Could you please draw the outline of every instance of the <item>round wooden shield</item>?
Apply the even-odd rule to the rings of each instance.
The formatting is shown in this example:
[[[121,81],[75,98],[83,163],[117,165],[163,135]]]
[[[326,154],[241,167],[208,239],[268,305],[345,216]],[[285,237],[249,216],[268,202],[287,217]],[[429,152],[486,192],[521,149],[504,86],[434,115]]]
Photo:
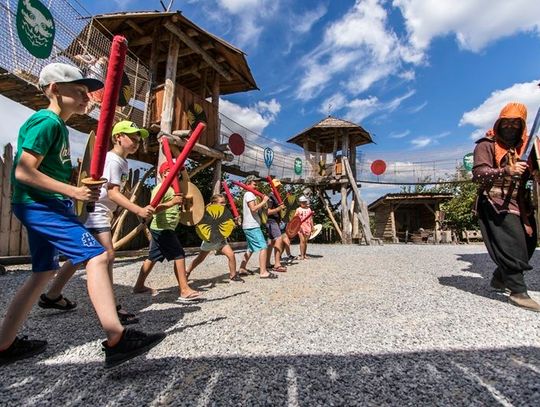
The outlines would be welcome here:
[[[88,137],[83,157],[78,169],[77,186],[82,186],[82,180],[89,177],[90,172],[91,160],[95,142],[95,135],[94,131],[91,131]],[[86,211],[86,206],[85,202],[80,201],[76,201],[76,205],[75,207],[76,213],[82,223],[86,221],[88,214]]]
[[[313,227],[311,235],[309,236],[308,240],[312,240],[313,239],[318,235],[319,235],[322,230],[322,224],[317,224]]]
[[[378,176],[384,173],[386,169],[386,165],[385,161],[381,160],[375,160],[371,165],[371,169],[372,173]]]
[[[203,218],[196,226],[196,234],[203,240],[212,243],[218,243],[230,236],[235,226],[232,214],[227,207],[219,204],[209,204],[206,208]]]
[[[229,148],[234,155],[238,156],[240,155],[244,152],[245,148],[245,144],[244,140],[241,135],[237,133],[232,133],[229,138],[228,143]]]
[[[281,211],[281,216],[282,220],[286,223],[291,221],[294,216],[296,208],[298,207],[297,199],[295,195],[289,194],[283,199],[284,206],[285,204],[285,209]]]
[[[192,182],[188,182],[187,192],[182,191],[184,196],[184,202],[180,210],[180,223],[187,226],[194,226],[199,223],[202,219],[205,211],[204,200],[200,191]]]
[[[266,205],[264,205],[258,212],[261,222],[262,225],[266,225],[268,218],[268,206]],[[257,196],[257,204],[261,202],[261,198]]]
[[[286,228],[286,233],[289,238],[289,239],[293,239],[298,233],[300,231],[300,227],[302,222],[300,217],[295,215],[287,225]]]

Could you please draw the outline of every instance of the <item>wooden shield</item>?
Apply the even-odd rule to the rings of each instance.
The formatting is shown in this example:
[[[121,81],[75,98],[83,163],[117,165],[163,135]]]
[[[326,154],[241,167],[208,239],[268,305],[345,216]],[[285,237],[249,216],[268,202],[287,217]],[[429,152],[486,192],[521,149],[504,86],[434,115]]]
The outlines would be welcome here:
[[[230,236],[235,226],[232,214],[225,206],[218,204],[211,204],[206,207],[204,215],[201,221],[197,224],[196,229],[197,235],[203,240],[212,243],[218,243]]]
[[[290,222],[294,216],[296,208],[298,207],[297,199],[295,195],[289,194],[283,199],[284,206],[285,204],[285,209],[281,211],[281,217],[284,222]]]
[[[322,224],[317,224],[313,227],[311,235],[309,236],[308,240],[312,240],[313,239],[318,235],[319,235],[322,230]]]
[[[199,223],[202,219],[204,215],[205,209],[204,204],[204,200],[200,191],[192,182],[188,182],[187,193],[182,190],[184,197],[184,202],[180,209],[180,223],[181,223],[187,226],[194,226]]]
[[[286,228],[286,233],[289,238],[289,239],[293,239],[298,233],[300,231],[300,227],[302,222],[300,217],[295,215],[287,225]]]
[[[77,182],[77,186],[82,186],[82,180],[90,176],[90,172],[91,160],[95,142],[95,135],[94,131],[91,131],[88,137],[82,161],[79,163]],[[80,201],[76,201],[76,208],[75,206],[76,213],[82,223],[86,221],[88,215],[86,211],[86,203]]]
[[[261,222],[261,224],[266,225],[268,218],[268,206],[266,205],[264,205],[258,212]],[[260,197],[256,196],[257,204],[258,204],[262,201]]]
[[[185,196],[185,191],[189,191],[189,185],[190,181],[188,173],[186,169],[183,169],[179,174],[179,181],[180,189]]]

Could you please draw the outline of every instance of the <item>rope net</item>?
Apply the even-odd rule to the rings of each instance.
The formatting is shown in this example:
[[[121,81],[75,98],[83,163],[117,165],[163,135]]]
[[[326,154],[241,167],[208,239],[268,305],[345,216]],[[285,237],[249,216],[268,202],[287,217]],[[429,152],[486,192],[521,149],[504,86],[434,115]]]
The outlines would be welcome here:
[[[107,62],[113,35],[102,27],[98,29],[98,24],[84,8],[80,3],[66,0],[51,0],[43,2],[53,16],[55,27],[55,32],[53,48],[50,56],[45,59],[37,58],[30,54],[24,46],[18,36],[16,22],[18,0],[0,0],[0,19],[5,22],[0,27],[0,67],[32,84],[37,86],[39,73],[44,66],[53,62],[67,63],[78,66],[86,75],[104,80]],[[117,108],[117,119],[130,119],[142,127],[144,120],[144,108],[147,95],[149,79],[149,70],[132,54],[127,55],[124,71],[129,82],[130,91],[127,95],[126,106]],[[99,110],[100,102],[98,97],[94,97],[92,107],[88,114],[96,120],[99,116]],[[40,11],[32,7],[32,3],[28,0],[22,0],[27,8],[32,11],[36,21],[40,20],[42,15]]]

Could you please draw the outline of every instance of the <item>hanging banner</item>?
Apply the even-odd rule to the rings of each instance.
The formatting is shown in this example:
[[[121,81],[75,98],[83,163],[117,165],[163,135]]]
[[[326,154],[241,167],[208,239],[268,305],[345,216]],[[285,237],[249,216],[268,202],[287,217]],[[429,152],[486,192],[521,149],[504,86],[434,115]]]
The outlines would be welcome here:
[[[296,157],[294,163],[294,171],[296,175],[301,175],[302,173],[302,159],[298,157]]]
[[[274,153],[272,149],[268,147],[264,149],[264,158],[265,164],[268,169],[271,167],[274,157]]]
[[[49,57],[52,50],[55,34],[55,26],[53,17],[50,11],[38,0],[19,0],[17,9],[16,22],[17,31],[20,41],[30,54],[38,58],[44,59]]]
[[[467,153],[463,158],[463,166],[465,169],[465,170],[469,172],[472,171],[474,158],[473,153]]]
[[[386,169],[386,165],[385,161],[381,160],[375,160],[371,165],[371,170],[373,174],[378,176],[383,174],[384,173]]]

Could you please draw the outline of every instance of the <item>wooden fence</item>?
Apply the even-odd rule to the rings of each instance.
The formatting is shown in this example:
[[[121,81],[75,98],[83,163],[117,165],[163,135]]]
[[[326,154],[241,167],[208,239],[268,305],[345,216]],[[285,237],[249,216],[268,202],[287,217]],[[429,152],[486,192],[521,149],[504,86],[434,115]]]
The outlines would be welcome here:
[[[4,152],[1,158],[0,169],[0,188],[1,192],[0,205],[1,216],[0,219],[0,256],[21,256],[28,255],[29,251],[26,230],[12,213],[11,208],[11,172],[13,165],[13,148],[11,144],[7,144],[4,148]]]
[[[0,256],[25,256],[29,255],[28,241],[26,229],[22,226],[18,219],[13,215],[11,208],[11,173],[13,165],[13,148],[11,144],[7,144],[4,148],[4,152],[2,157],[0,157],[0,211],[1,215],[0,220]],[[130,171],[129,177],[126,187],[130,190],[134,189],[137,184],[140,183],[135,201],[140,205],[145,206],[150,200],[150,188],[139,175],[139,171]],[[125,215],[125,219],[118,224],[119,230],[116,234],[116,240],[120,240],[128,234],[140,224],[140,222],[135,215],[130,213]],[[132,239],[125,243],[120,249],[125,250],[134,250],[144,248],[148,246],[148,239],[146,233],[139,233]]]

